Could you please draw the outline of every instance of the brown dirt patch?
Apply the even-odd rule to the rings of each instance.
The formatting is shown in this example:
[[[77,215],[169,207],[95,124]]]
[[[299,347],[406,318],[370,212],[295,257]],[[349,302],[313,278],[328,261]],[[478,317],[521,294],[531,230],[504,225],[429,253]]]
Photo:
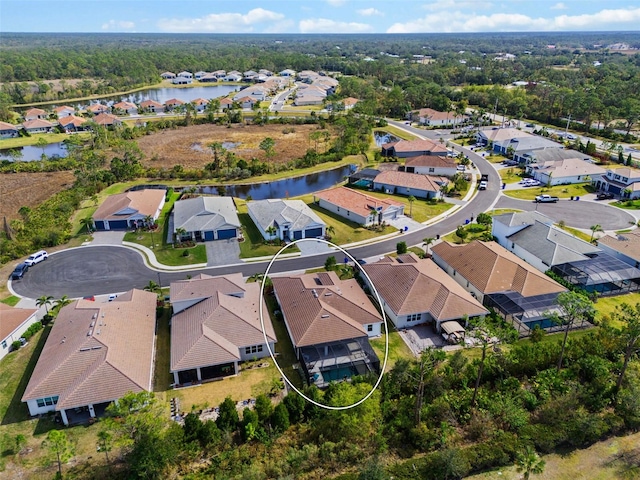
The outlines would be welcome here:
[[[262,161],[266,159],[265,152],[259,148],[259,144],[267,137],[271,137],[275,142],[275,155],[270,161],[274,163],[285,163],[291,160],[301,158],[309,148],[315,148],[314,142],[309,141],[309,133],[318,130],[318,125],[296,125],[234,126],[230,127],[207,124],[180,128],[173,130],[166,130],[138,139],[138,143],[145,155],[143,162],[147,167],[170,168],[178,164],[187,169],[200,169],[213,160],[212,154],[207,145],[214,142],[238,144],[235,148],[228,148],[239,157],[249,161],[255,157]],[[319,144],[318,151],[322,152],[326,146]],[[198,146],[202,151],[197,150],[194,145]]]
[[[54,194],[71,186],[74,181],[74,174],[69,171],[61,172],[31,173],[16,173],[0,174],[0,220],[5,215],[8,221],[19,217],[18,210],[23,206],[34,208],[46,200]]]

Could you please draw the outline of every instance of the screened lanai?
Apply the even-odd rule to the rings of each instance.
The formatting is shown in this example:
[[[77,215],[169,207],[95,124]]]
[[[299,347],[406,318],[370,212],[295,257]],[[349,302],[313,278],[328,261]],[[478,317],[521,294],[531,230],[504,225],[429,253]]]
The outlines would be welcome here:
[[[593,258],[560,264],[552,267],[552,271],[570,283],[579,287],[590,293],[595,292],[603,296],[617,295],[640,290],[640,270],[612,256],[605,254],[600,254]]]

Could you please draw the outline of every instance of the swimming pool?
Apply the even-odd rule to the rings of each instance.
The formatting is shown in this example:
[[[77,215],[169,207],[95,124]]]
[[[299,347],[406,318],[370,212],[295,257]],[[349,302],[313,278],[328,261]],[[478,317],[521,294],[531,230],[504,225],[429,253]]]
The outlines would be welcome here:
[[[549,319],[542,319],[540,320],[536,320],[528,322],[524,322],[524,323],[529,329],[533,329],[536,325],[543,329],[544,329],[558,325],[555,322]]]
[[[355,367],[340,367],[336,369],[329,369],[321,370],[322,377],[327,384],[332,381],[336,381],[343,380],[346,376],[346,378],[350,378],[358,373]]]

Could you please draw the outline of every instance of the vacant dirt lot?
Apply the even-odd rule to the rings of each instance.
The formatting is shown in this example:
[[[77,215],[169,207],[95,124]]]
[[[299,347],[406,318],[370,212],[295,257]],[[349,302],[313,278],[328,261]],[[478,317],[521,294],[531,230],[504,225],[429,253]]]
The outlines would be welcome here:
[[[170,168],[180,163],[185,169],[201,168],[214,160],[211,151],[206,145],[219,141],[226,148],[247,161],[255,157],[263,161],[266,157],[265,152],[258,147],[265,138],[270,137],[275,141],[275,154],[270,161],[277,163],[285,163],[290,160],[302,157],[309,148],[315,148],[315,142],[309,139],[309,133],[319,130],[317,125],[285,125],[243,126],[235,125],[231,128],[214,125],[198,125],[189,127],[167,130],[138,139],[138,143],[145,155],[145,166]],[[319,141],[318,151],[323,152],[326,145]]]
[[[7,216],[7,220],[18,218],[18,211],[22,206],[35,207],[47,199],[54,194],[71,186],[74,180],[74,176],[72,172],[66,171],[62,172],[40,173],[26,173],[0,174],[0,221],[3,216]]]

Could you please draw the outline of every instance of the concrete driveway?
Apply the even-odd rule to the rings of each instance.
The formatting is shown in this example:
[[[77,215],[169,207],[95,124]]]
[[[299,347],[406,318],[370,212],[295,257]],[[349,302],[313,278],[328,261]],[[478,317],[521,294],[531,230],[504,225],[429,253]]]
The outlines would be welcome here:
[[[93,239],[90,243],[92,246],[99,245],[121,245],[126,231],[101,231],[92,233]]]
[[[415,221],[409,217],[404,215],[388,221],[389,224],[401,231],[405,231],[405,227],[407,227],[407,231],[413,231],[424,227],[423,225]]]
[[[207,266],[215,266],[232,264],[237,262],[240,256],[240,248],[237,238],[232,238],[223,240],[209,241],[205,242],[207,257]]]
[[[297,242],[296,245],[299,249],[301,253],[301,256],[307,256],[325,253],[329,253],[334,252],[332,248],[324,242],[313,239],[307,239],[309,240],[301,241]],[[338,259],[338,256],[342,257],[342,254],[335,257]],[[340,254],[340,252],[337,253]]]

